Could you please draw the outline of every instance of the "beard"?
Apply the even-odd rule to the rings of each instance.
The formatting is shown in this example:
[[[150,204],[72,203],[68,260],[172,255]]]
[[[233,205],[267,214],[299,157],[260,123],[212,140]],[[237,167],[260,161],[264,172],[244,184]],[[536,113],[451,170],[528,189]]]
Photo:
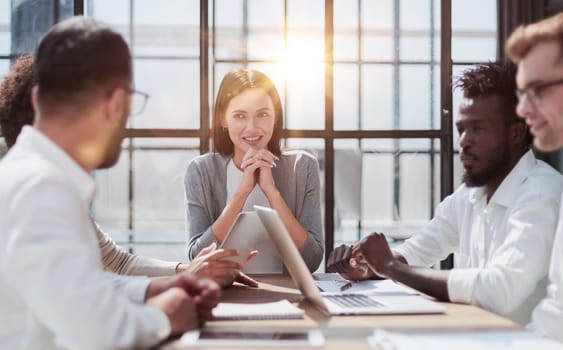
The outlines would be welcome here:
[[[505,169],[509,162],[510,157],[509,156],[508,145],[505,146],[502,152],[493,152],[485,159],[485,167],[482,171],[478,172],[466,169],[463,174],[462,181],[468,187],[480,187],[485,185],[493,178]]]
[[[125,135],[125,130],[128,118],[129,113],[129,109],[127,109],[122,117],[121,122],[117,129],[113,133],[110,137],[106,151],[102,163],[98,167],[98,169],[106,169],[111,167],[115,165],[119,159],[121,152],[121,146],[123,139]]]

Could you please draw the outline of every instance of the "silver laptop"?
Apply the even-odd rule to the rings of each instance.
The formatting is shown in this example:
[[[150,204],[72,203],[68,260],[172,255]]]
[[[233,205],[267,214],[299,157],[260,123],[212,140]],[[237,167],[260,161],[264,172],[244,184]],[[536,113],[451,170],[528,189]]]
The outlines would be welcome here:
[[[445,313],[445,306],[427,299],[419,295],[373,295],[342,293],[338,294],[322,295],[315,283],[313,278],[280,218],[274,209],[257,206],[253,206],[259,217],[278,250],[291,277],[303,295],[325,313],[333,315],[409,314],[422,314]]]

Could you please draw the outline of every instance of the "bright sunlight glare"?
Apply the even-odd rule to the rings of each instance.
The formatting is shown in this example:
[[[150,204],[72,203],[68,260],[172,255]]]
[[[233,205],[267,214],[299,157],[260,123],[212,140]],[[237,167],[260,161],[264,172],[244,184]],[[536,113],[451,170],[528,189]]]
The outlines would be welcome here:
[[[322,41],[314,40],[305,40],[305,38],[299,37],[293,37],[288,40],[288,43],[284,51],[280,56],[280,67],[287,82],[288,81],[297,81],[305,79],[309,76],[316,76],[315,73],[324,68],[324,54]]]

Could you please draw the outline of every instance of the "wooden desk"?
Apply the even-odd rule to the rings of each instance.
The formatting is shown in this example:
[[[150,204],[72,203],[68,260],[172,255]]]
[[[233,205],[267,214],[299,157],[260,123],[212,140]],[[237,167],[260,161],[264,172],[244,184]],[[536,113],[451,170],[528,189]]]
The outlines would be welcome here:
[[[448,303],[444,303],[447,309],[445,314],[433,315],[385,315],[363,316],[328,316],[324,314],[308,302],[302,300],[301,294],[295,287],[289,276],[273,275],[260,275],[255,277],[260,283],[260,287],[256,289],[238,285],[233,286],[223,291],[222,301],[227,302],[249,303],[270,302],[282,299],[287,299],[305,310],[306,315],[304,319],[296,320],[240,321],[218,321],[208,322],[205,327],[209,329],[246,329],[251,330],[263,328],[269,328],[289,330],[298,329],[321,328],[326,338],[325,349],[343,350],[370,349],[365,337],[372,334],[374,328],[381,327],[391,329],[461,330],[517,329],[521,327],[511,321],[474,306]],[[177,340],[165,345],[161,349],[183,349]],[[322,279],[328,276],[324,274],[316,276]],[[204,349],[217,349],[215,348],[200,348]],[[229,349],[238,349],[231,346]]]

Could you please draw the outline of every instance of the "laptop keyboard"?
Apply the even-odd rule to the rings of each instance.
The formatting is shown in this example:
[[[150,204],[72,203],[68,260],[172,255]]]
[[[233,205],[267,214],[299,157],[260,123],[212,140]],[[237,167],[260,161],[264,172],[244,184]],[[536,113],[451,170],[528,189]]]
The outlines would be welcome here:
[[[387,306],[365,295],[355,294],[344,294],[342,295],[326,295],[322,297],[327,299],[342,307],[347,308],[374,307],[383,308]]]

